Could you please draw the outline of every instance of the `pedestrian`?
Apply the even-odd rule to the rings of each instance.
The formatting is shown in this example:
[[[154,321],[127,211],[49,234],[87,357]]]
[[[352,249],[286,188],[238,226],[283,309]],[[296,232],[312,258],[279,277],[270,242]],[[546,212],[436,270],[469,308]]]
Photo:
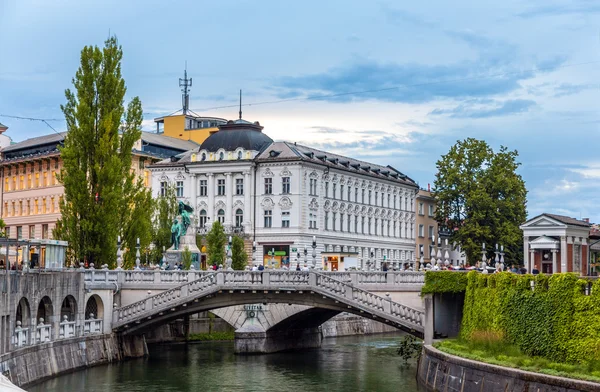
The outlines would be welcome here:
[[[299,262],[296,267],[296,271],[301,271],[301,268]]]
[[[539,274],[541,272],[538,269],[537,265],[534,265],[534,266],[532,270],[532,274],[535,275]]]
[[[308,268],[307,264],[304,264],[303,269],[302,267],[302,271],[307,272],[309,272],[309,268]]]
[[[262,264],[261,263],[258,267],[258,271],[264,271],[264,265]]]

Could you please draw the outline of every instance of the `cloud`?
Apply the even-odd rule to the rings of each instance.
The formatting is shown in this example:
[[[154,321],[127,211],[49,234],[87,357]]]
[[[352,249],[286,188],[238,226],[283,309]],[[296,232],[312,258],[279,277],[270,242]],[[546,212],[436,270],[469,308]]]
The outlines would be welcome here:
[[[595,0],[570,0],[564,4],[560,4],[546,5],[532,8],[516,15],[522,18],[531,18],[549,16],[562,16],[566,15],[600,13],[600,4]]]
[[[561,97],[565,96],[574,95],[584,91],[594,89],[598,89],[600,85],[594,84],[574,84],[564,83],[557,86],[554,90],[554,97]]]
[[[472,97],[483,97],[509,93],[521,88],[520,82],[533,78],[537,73],[554,70],[564,62],[564,58],[554,58],[538,64],[538,71],[528,70],[521,70],[501,64],[508,59],[498,59],[470,61],[441,65],[380,63],[367,60],[334,68],[324,72],[310,75],[282,77],[274,82],[278,95],[283,98],[291,96],[304,96],[309,99],[342,102],[376,100],[389,102],[422,103],[444,98],[461,99]]]
[[[447,115],[452,118],[473,118],[473,119],[494,117],[518,114],[526,112],[536,105],[535,101],[519,99],[514,100],[498,101],[489,102],[487,99],[483,105],[464,103],[451,109],[435,109],[428,114],[432,116]]]
[[[586,179],[600,179],[600,162],[596,163],[592,163],[585,165],[579,166],[581,167],[571,168],[566,169],[571,172],[576,173],[580,175]]]

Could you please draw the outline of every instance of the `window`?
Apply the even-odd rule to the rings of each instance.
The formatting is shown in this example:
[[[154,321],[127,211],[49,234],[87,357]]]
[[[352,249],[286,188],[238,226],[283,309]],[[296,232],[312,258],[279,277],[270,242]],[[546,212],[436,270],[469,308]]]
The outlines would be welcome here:
[[[218,179],[217,182],[217,195],[220,196],[224,196],[225,194],[225,179]]]
[[[408,199],[406,196],[404,199],[404,210],[408,210]]]
[[[348,214],[347,225],[347,231],[350,232],[351,232],[351,216],[352,215]]]
[[[335,182],[333,185],[333,199],[337,198],[336,197],[337,188],[337,184]]]
[[[49,238],[48,234],[49,236],[48,224],[43,224],[42,227],[42,239],[47,239]]]
[[[420,202],[418,207],[418,211],[419,215],[424,215],[424,206],[422,202]]]
[[[164,182],[160,182],[160,195],[161,197],[165,197],[167,193],[167,188],[168,186],[166,181],[162,181]]]
[[[53,213],[55,212],[55,200],[53,195],[50,200],[51,202],[50,208],[50,212]]]
[[[309,216],[309,228],[312,229],[317,229],[317,219],[316,214],[310,213]]]
[[[405,232],[405,238],[409,238],[408,225],[407,221],[406,223],[405,221],[405,229],[404,234]]]
[[[368,220],[368,234],[371,235],[372,233],[372,218],[369,217]]]
[[[201,156],[201,161],[205,161],[206,159],[206,153],[202,153]]]
[[[285,211],[283,212],[282,213],[282,228],[289,228],[290,226],[290,213],[289,211]]]
[[[344,230],[344,214],[342,213],[340,213],[340,231],[343,232]]]
[[[375,218],[374,223],[375,223],[374,226],[374,234],[377,235],[378,235],[378,218]]]
[[[355,188],[354,197],[354,202],[358,202],[358,193],[359,189],[357,188]]]
[[[350,201],[351,199],[351,186],[349,185],[347,189],[347,200]]]
[[[271,228],[272,226],[272,210],[265,210],[264,213],[264,227],[267,228]]]
[[[428,238],[431,239],[433,238],[434,232],[434,226],[431,226],[431,224],[428,228]]]
[[[429,206],[428,204],[428,215],[429,217],[433,217],[434,213],[434,207],[431,203]]]
[[[397,224],[396,221],[393,221],[393,237],[394,237],[398,236],[396,234],[396,228]]]
[[[16,211],[15,202],[13,201],[12,203],[11,216],[16,216]]]
[[[22,226],[17,226],[17,239],[22,239]]]
[[[35,238],[35,225],[30,225],[29,228],[29,237],[27,237],[31,239]]]
[[[17,180],[16,176],[13,176],[12,179],[12,189],[14,190],[18,190],[17,185]]]
[[[238,151],[237,155],[237,159],[240,160],[242,159],[242,151]]]
[[[328,193],[329,187],[329,183],[327,182],[325,182],[325,197],[327,198],[329,197]]]
[[[23,202],[21,201],[19,201],[19,215],[22,216],[24,215],[23,206]]]
[[[243,213],[242,209],[237,209],[235,215],[235,226],[238,227],[242,227],[243,221]]]
[[[47,207],[46,198],[43,198],[42,201],[42,214],[46,214],[47,212]]]
[[[26,205],[26,215],[31,215],[32,211],[31,210],[30,200],[27,200]]]
[[[217,217],[218,221],[222,224],[224,224],[225,218],[225,213],[223,209],[219,209],[218,212]]]
[[[418,229],[419,231],[418,236],[420,237],[424,237],[424,226],[423,224],[419,224]]]
[[[370,189],[368,192],[368,204],[371,205],[372,199],[372,192]]]
[[[388,208],[392,205],[390,204],[391,198],[391,194],[388,194],[387,197],[387,206]]]
[[[310,183],[309,194],[315,196],[313,195],[317,195],[317,180],[315,179],[310,179]]]
[[[205,226],[207,222],[207,216],[206,209],[205,211],[204,209],[200,211],[199,219],[199,223],[200,227],[205,227]]]
[[[395,194],[393,197],[393,208],[396,209],[397,207],[397,197]]]
[[[267,194],[272,194],[272,178],[265,178],[264,181],[264,193]]]
[[[151,186],[150,185],[150,172],[147,170],[145,170],[144,173],[144,185],[147,187]],[[56,172],[53,172],[53,179],[55,185],[57,182],[56,176]]]
[[[24,175],[21,175],[20,178],[20,189],[25,189]]]
[[[344,194],[344,186],[342,183],[340,186],[340,199],[343,200]]]
[[[335,231],[336,231],[336,222],[337,214],[338,213],[334,212],[332,214],[332,230]]]
[[[10,227],[6,226],[8,227],[5,227],[5,230],[6,238],[10,238]]]
[[[414,211],[414,200],[411,196],[410,203],[410,211]]]
[[[7,178],[5,178],[5,183],[4,185],[5,191],[10,191],[10,186],[9,179]]]
[[[207,180],[200,180],[200,196],[207,196]]]
[[[290,192],[290,177],[283,177],[282,180],[282,193],[285,194],[289,194]]]
[[[225,153],[221,152],[219,154],[219,159],[220,161],[224,160],[224,154]]]
[[[183,197],[183,181],[177,181],[176,184],[176,196],[180,198]]]
[[[379,197],[379,193],[377,192],[375,192],[375,196],[374,205],[378,205],[377,204]]]
[[[414,239],[414,223],[411,223],[410,230],[410,235],[409,237],[407,233],[407,237],[412,239],[413,237]]]
[[[327,211],[325,211],[324,216],[324,228],[325,230],[329,230],[328,222],[329,220],[329,212]]]
[[[48,186],[47,172],[44,172],[43,175],[43,186],[46,187]]]
[[[38,214],[39,213],[38,200],[39,199],[35,199],[34,202],[34,214]]]
[[[365,189],[362,189],[361,203],[362,202],[364,205],[365,201]]]
[[[240,178],[239,178],[237,179],[236,180],[236,195],[243,195],[244,193],[244,186],[243,182],[244,180]]]

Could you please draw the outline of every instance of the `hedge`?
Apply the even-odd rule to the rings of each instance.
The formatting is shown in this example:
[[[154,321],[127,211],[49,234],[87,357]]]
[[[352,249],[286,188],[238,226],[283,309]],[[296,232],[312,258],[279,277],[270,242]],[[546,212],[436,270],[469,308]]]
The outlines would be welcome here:
[[[533,275],[520,275],[505,273],[487,275],[471,272],[467,276],[467,283],[461,332],[461,338],[469,340],[476,334],[483,332],[495,332],[507,342],[517,345],[524,353],[534,356],[540,356],[556,362],[579,363],[587,363],[600,360],[600,279],[593,283],[590,296],[584,293],[589,281],[579,278],[575,274]],[[533,280],[535,285],[533,291],[531,284]]]
[[[422,289],[422,294],[449,293],[454,293],[465,292],[468,280],[467,277],[467,273],[463,272],[447,271],[427,271],[425,274],[425,283]]]

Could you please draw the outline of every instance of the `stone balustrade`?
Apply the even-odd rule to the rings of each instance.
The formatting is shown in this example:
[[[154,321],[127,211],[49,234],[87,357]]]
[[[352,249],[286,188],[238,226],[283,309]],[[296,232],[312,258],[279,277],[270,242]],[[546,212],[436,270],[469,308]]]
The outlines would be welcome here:
[[[37,344],[47,343],[53,341],[52,328],[50,324],[44,324],[44,319],[40,317],[39,324],[30,327],[22,326],[21,321],[17,321],[12,341],[14,348],[20,348]],[[83,329],[81,334],[77,332],[81,330],[79,322],[73,321],[68,321],[68,316],[63,316],[63,320],[59,324],[59,334],[58,339],[67,339],[76,337],[103,333],[103,320],[99,319],[95,319],[93,313],[90,319],[83,321]]]

